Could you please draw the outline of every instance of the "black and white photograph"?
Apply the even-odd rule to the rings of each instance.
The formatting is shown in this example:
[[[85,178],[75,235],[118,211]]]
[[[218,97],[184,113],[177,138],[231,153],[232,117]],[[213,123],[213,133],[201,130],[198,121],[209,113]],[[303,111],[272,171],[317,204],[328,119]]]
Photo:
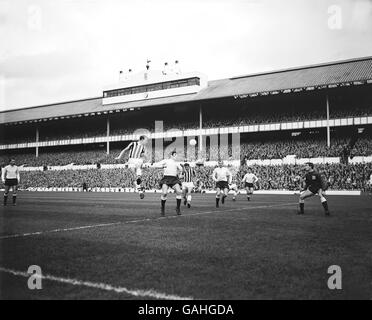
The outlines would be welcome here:
[[[242,308],[236,301],[269,300],[372,300],[372,0],[0,0],[0,300],[125,300],[132,319],[223,318],[242,319]]]

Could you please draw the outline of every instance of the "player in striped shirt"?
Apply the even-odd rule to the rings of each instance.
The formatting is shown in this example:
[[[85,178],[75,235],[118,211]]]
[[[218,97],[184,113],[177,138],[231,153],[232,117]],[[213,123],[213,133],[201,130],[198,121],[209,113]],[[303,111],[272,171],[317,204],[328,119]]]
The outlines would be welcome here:
[[[141,178],[142,174],[142,166],[144,162],[146,150],[145,145],[147,144],[148,140],[147,136],[141,135],[138,141],[133,141],[123,150],[121,152],[117,158],[114,159],[120,160],[126,152],[129,152],[129,159],[127,163],[128,167],[133,169],[136,173],[137,177],[135,184],[135,190],[140,193],[140,198],[143,199],[144,197],[144,188],[141,184],[143,183]]]
[[[188,204],[187,205],[188,208],[192,207],[191,206],[191,202],[192,198],[191,193],[195,186],[193,180],[196,176],[195,171],[194,169],[190,167],[190,164],[186,162],[183,167],[182,176],[183,176],[182,189],[184,201],[184,205]]]
[[[1,178],[3,183],[5,187],[4,194],[4,201],[3,203],[5,207],[7,204],[7,200],[9,191],[12,187],[13,195],[13,206],[17,205],[16,204],[16,201],[18,185],[20,181],[20,174],[18,166],[15,165],[15,160],[11,159],[8,166],[4,167],[2,170]]]

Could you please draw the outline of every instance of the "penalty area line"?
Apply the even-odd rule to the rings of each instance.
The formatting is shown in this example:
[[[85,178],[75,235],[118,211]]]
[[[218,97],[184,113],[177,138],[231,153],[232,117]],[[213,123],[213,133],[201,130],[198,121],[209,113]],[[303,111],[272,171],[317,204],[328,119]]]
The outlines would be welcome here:
[[[100,224],[89,225],[76,227],[66,228],[62,228],[50,230],[34,232],[8,235],[0,236],[0,240],[33,236],[56,233],[72,231],[88,229],[104,227],[137,223],[151,221],[163,220],[167,219],[180,218],[207,214],[216,213],[221,213],[239,211],[246,210],[261,209],[277,207],[286,206],[297,204],[297,202],[289,203],[284,203],[272,205],[266,205],[251,207],[247,207],[235,208],[219,210],[203,211],[189,214],[181,215],[175,215],[162,217],[162,216],[154,218],[146,218],[134,220],[125,221],[121,222],[116,222]]]
[[[117,287],[109,284],[86,281],[70,278],[64,278],[46,274],[38,276],[43,280],[47,280],[70,285],[77,286],[85,287],[107,291],[114,292],[119,294],[124,293],[133,296],[143,298],[152,298],[164,300],[193,300],[193,297],[184,297],[176,295],[159,292],[153,289],[129,289],[125,287]],[[32,275],[25,272],[14,270],[6,268],[0,266],[0,272],[8,273],[9,274],[22,277],[28,278]],[[33,274],[33,277],[37,277],[37,275]]]

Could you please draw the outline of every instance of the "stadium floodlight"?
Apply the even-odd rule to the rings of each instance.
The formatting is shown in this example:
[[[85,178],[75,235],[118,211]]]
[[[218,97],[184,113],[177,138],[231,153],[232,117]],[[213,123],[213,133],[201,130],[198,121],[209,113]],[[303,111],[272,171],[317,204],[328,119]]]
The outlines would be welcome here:
[[[150,65],[151,61],[150,59],[147,59],[146,69],[149,70],[150,66],[149,63]]]
[[[164,65],[164,69],[162,73],[164,74],[162,75],[167,75],[169,73],[169,69],[168,62],[165,62]]]
[[[175,70],[174,71],[176,74],[180,74],[181,72],[179,65],[179,61],[177,60],[175,60],[175,69],[174,67]]]

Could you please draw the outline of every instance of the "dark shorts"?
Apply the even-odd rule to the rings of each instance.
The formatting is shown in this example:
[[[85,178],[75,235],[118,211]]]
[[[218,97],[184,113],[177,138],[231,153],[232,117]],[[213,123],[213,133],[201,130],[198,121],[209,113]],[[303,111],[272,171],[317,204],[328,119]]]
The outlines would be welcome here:
[[[18,179],[6,179],[5,182],[5,186],[17,186],[18,184]]]
[[[171,176],[164,176],[159,183],[161,189],[164,184],[165,184],[169,187],[172,187],[177,184],[181,187],[181,185],[182,185],[180,181],[177,177]]]
[[[227,181],[218,181],[216,184],[216,188],[218,188],[222,190],[227,189],[229,189],[229,185]]]
[[[254,187],[253,183],[247,183],[246,181],[245,186],[245,188],[254,188]]]
[[[308,190],[314,194],[314,195],[318,193],[320,189],[321,188],[315,187],[310,186],[308,189]]]

